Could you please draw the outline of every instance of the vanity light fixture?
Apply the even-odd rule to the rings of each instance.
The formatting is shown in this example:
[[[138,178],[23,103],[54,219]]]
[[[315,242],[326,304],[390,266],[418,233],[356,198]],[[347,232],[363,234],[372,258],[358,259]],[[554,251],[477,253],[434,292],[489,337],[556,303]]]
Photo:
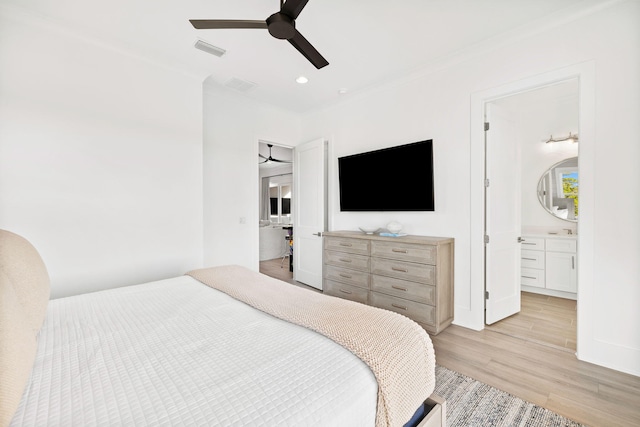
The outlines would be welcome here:
[[[572,143],[576,143],[579,141],[578,134],[572,134],[570,131],[568,137],[554,138],[552,134],[549,139],[545,140],[543,140],[543,142],[548,143],[553,143],[557,142],[568,141]]]
[[[300,75],[302,76],[300,76],[296,78],[296,82],[300,84],[304,84],[308,82],[308,78],[305,78],[307,77]]]

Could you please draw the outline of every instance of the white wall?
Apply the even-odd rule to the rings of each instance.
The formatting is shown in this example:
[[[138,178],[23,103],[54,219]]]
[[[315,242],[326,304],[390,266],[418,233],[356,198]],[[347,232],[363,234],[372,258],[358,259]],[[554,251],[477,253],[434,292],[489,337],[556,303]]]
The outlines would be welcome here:
[[[579,325],[580,355],[582,359],[640,375],[640,313],[634,306],[640,299],[640,224],[637,220],[640,204],[640,171],[635,164],[640,156],[640,146],[636,143],[640,128],[640,80],[640,3],[634,1],[618,2],[609,8],[541,32],[532,29],[530,34],[501,44],[500,48],[479,50],[448,66],[436,67],[398,82],[362,94],[326,110],[306,115],[302,122],[302,140],[325,135],[333,141],[333,156],[330,160],[330,196],[333,200],[332,229],[352,229],[365,224],[383,225],[393,219],[405,224],[407,231],[414,234],[449,236],[456,238],[455,275],[455,324],[481,328],[483,312],[482,291],[471,287],[480,281],[471,277],[472,245],[477,245],[482,236],[471,236],[470,224],[483,213],[470,210],[470,201],[480,182],[472,185],[470,172],[480,160],[471,157],[471,122],[480,120],[470,116],[470,101],[474,93],[586,61],[594,61],[597,71],[594,86],[587,89],[596,96],[595,138],[580,141],[580,149],[592,155],[594,166],[592,171],[581,171],[581,191],[584,184],[593,200],[587,200],[594,210],[584,213],[592,230],[584,235],[596,262],[583,268],[594,280],[579,279],[591,285],[583,290],[580,317],[587,324]],[[432,138],[434,146],[436,213],[379,214],[342,213],[337,210],[337,157],[364,151]],[[622,192],[614,191],[622,170],[625,174],[627,186]]]
[[[238,264],[255,270],[259,269],[259,194],[258,141],[268,141],[285,146],[295,146],[299,141],[299,117],[295,114],[254,102],[207,79],[204,85],[204,265],[211,266],[230,264]]]
[[[52,282],[52,298],[175,276],[202,265],[202,98],[201,83],[195,79],[79,37],[36,18],[0,10],[0,227],[24,235],[38,248],[48,268]]]
[[[521,149],[522,169],[521,183],[522,187],[521,195],[522,207],[522,229],[550,231],[570,228],[576,231],[576,223],[562,220],[548,213],[538,200],[537,189],[539,179],[551,166],[563,160],[579,155],[579,145],[570,142],[544,143],[542,139],[547,139],[552,135],[556,138],[568,136],[569,132],[579,133],[578,86],[567,82],[576,88],[573,96],[560,95],[539,100],[532,100],[528,94],[514,96],[522,100],[516,100],[517,106],[509,98],[504,106],[515,114],[515,121],[516,131]],[[551,91],[553,87],[545,90]]]

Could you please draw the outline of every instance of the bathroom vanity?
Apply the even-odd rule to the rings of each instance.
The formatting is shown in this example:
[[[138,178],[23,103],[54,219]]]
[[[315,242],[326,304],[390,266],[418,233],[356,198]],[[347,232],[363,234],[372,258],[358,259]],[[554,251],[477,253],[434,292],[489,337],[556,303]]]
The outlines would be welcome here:
[[[522,291],[537,293],[576,300],[577,294],[577,235],[526,234],[522,236],[521,249],[521,281]]]

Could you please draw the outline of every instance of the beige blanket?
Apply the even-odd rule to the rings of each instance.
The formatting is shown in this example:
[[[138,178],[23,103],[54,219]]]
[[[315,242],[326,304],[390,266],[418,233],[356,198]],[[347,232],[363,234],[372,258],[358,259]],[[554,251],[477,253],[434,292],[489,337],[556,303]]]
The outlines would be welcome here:
[[[415,411],[433,391],[435,386],[435,357],[432,343],[428,335],[418,324],[399,314],[353,302],[312,292],[263,275],[239,266],[224,266],[191,271],[187,274],[207,285],[270,315],[310,329],[322,334],[351,351],[370,367],[378,382],[378,396],[376,426],[401,426],[409,420]]]

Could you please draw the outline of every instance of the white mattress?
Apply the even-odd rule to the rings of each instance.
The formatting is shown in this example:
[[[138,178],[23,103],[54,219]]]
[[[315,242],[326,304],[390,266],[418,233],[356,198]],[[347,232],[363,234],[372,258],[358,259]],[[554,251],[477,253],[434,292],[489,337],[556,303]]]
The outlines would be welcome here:
[[[362,361],[345,349],[319,334],[267,315],[202,284],[188,276],[50,301],[45,323],[40,334],[38,352],[30,381],[11,426],[213,425],[228,426],[289,425],[302,426],[374,426],[377,400],[377,384],[371,371]]]

